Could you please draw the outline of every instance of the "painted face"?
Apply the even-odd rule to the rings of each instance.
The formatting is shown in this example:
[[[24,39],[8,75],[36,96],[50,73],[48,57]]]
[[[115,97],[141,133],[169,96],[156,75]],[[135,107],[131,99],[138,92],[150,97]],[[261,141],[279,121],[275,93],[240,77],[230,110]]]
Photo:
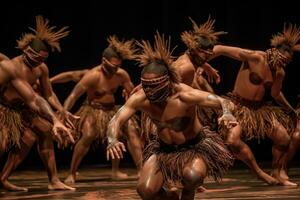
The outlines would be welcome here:
[[[37,52],[29,46],[27,48],[23,50],[23,56],[25,64],[29,66],[30,67],[35,67],[39,65],[44,62],[47,58],[49,54],[47,51],[45,51],[41,50],[39,53]]]
[[[213,55],[213,53],[212,49],[208,49],[206,50],[199,48],[195,49],[197,50],[190,50],[190,58],[193,64],[197,67],[201,66],[206,62],[207,62],[209,58]]]
[[[144,73],[141,79],[142,86],[145,93],[149,101],[155,103],[162,102],[166,100],[170,93],[170,83],[168,75],[165,75],[157,77],[157,74],[149,73]]]
[[[109,60],[104,57],[103,56],[102,62],[104,71],[108,74],[106,75],[114,75],[117,71],[119,67],[120,67],[122,62],[121,59],[113,57]]]

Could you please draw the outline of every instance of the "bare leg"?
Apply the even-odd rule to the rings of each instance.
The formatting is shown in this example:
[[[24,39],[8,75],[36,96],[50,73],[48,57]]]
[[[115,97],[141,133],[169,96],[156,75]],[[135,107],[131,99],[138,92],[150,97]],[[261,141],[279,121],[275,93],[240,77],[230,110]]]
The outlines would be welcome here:
[[[4,153],[5,153],[8,141],[8,129],[5,127],[0,127],[2,129],[1,132],[2,132],[1,134],[0,149],[0,156],[1,158]]]
[[[140,196],[143,200],[147,200],[158,199],[161,195],[163,182],[163,178],[162,174],[158,169],[157,171],[158,167],[156,157],[155,155],[152,155],[144,164],[140,172],[140,175],[137,186],[137,191]]]
[[[285,178],[280,176],[280,172],[284,167],[285,169],[285,159],[284,155],[287,151],[289,147],[290,140],[290,136],[288,134],[286,130],[279,122],[275,122],[276,124],[276,128],[274,132],[269,135],[268,135],[271,139],[273,142],[272,152],[273,156],[272,166],[273,170],[272,173],[273,177],[277,179],[282,185],[289,186],[295,186],[298,184],[289,181]]]
[[[297,152],[300,146],[300,121],[298,121],[296,129],[294,133],[292,133],[291,138],[292,136],[291,141],[289,145],[289,147],[287,151],[284,156],[284,168],[285,169],[281,170],[281,177],[287,179],[289,178],[287,174],[287,171],[293,158]]]
[[[181,200],[193,200],[195,195],[196,189],[203,184],[204,179],[206,176],[207,170],[206,165],[203,159],[198,158],[196,159],[195,159],[191,162],[187,164],[183,170],[183,185],[184,187],[182,191]]]
[[[82,134],[81,138],[78,141],[75,146],[71,163],[71,166],[69,174],[65,180],[66,185],[67,184],[74,184],[76,179],[76,173],[81,162],[84,156],[87,154],[92,143],[96,138],[96,134],[93,128],[93,122],[94,120],[90,117],[88,117],[84,123],[81,134]]]
[[[137,167],[138,172],[138,174],[141,168],[142,162],[142,146],[140,138],[138,136],[139,133],[135,129],[131,120],[128,120],[128,128],[127,143],[128,149]]]
[[[36,140],[36,136],[34,134],[30,129],[26,129],[22,137],[20,145],[21,145],[20,148],[16,148],[9,152],[8,158],[4,167],[2,171],[1,178],[1,182],[3,186],[6,190],[15,191],[28,191],[28,189],[24,187],[21,187],[14,185],[8,181],[8,178],[11,174],[13,170],[15,170],[28,154]]]
[[[44,120],[40,118],[37,118],[32,121],[33,127],[40,131],[37,131],[38,139],[38,152],[47,172],[50,184],[48,185],[48,189],[51,190],[75,190],[75,188],[70,187],[61,182],[59,179],[57,171],[56,164],[54,149],[52,137],[50,132],[51,128],[50,124]]]
[[[258,165],[252,152],[246,143],[244,143],[241,139],[241,129],[240,125],[238,125],[230,130],[227,137],[226,142],[231,150],[235,156],[237,158],[242,161],[250,167],[253,172],[257,175],[257,177],[261,179],[270,185],[274,185],[278,184],[278,181],[263,171]]]

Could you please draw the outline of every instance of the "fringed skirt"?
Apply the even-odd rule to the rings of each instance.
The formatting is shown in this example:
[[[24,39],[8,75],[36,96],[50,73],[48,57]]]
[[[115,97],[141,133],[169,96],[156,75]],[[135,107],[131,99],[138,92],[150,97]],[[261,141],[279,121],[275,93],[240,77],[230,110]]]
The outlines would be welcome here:
[[[149,144],[152,140],[157,138],[157,128],[155,124],[154,124],[152,120],[146,113],[142,112],[141,115],[141,139],[143,143],[145,146]]]
[[[28,127],[31,123],[31,121],[37,114],[22,103],[17,105],[9,106],[0,103],[0,144],[3,151],[6,151],[12,147],[20,147],[20,142],[23,132],[27,126]]]
[[[233,112],[233,116],[234,115],[241,126],[242,130],[243,137],[245,140],[249,140],[255,138],[259,140],[264,138],[267,133],[273,133],[275,130],[275,122],[277,121],[287,129],[288,133],[292,133],[295,128],[293,121],[284,111],[281,107],[272,105],[272,102],[254,101],[248,100],[241,97],[236,94],[228,93],[227,97],[235,104],[236,108]]]
[[[90,104],[84,103],[84,104],[78,111],[75,115],[81,116],[76,127],[77,130],[75,139],[77,140],[80,138],[83,127],[84,124],[87,119],[87,117],[91,117],[93,120],[92,126],[94,126],[94,130],[98,134],[96,144],[102,144],[105,142],[107,131],[108,125],[113,116],[114,116],[120,107],[116,105],[112,104],[107,104],[91,102]],[[138,122],[138,118],[135,116],[129,119],[130,125],[134,127],[139,134],[140,132],[140,127]],[[127,134],[128,127],[128,123],[127,123],[122,127],[122,131]]]
[[[164,182],[164,188],[169,188],[173,186],[182,187],[182,177],[183,170],[186,165],[193,160],[198,158],[202,158],[206,164],[208,171],[208,175],[212,177],[218,182],[228,170],[230,166],[232,166],[234,159],[232,155],[227,148],[224,143],[222,139],[219,135],[211,131],[205,126],[200,133],[194,139],[190,140],[183,144],[177,145],[170,145],[158,140],[154,140],[148,145],[144,151],[144,164],[152,155],[156,155],[158,164],[159,171],[163,174]]]

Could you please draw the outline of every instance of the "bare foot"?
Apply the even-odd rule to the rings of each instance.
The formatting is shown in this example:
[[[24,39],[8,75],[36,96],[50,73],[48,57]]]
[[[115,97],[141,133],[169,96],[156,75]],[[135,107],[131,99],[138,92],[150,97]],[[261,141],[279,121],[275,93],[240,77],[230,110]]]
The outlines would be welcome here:
[[[289,178],[287,174],[287,171],[283,169],[281,169],[280,172],[280,177],[283,179],[288,180]]]
[[[56,181],[52,181],[48,186],[48,189],[51,190],[70,190],[74,191],[75,189],[75,188],[68,186],[63,183],[59,180],[54,180]]]
[[[274,178],[271,176],[262,171],[257,174],[258,178],[259,178],[265,182],[269,185],[279,185],[280,183],[278,179],[274,177]]]
[[[1,181],[1,183],[4,189],[11,191],[22,191],[27,192],[28,190],[28,188],[22,187],[17,186],[11,183],[7,180],[3,181]]]
[[[75,176],[71,174],[70,173],[64,181],[65,184],[70,185],[74,185],[75,183]]]
[[[116,180],[120,179],[124,179],[128,178],[128,175],[127,174],[120,171],[116,171],[118,172],[112,172],[112,179],[118,179]]]
[[[197,188],[197,192],[206,192],[208,190],[203,186],[201,186]]]
[[[278,180],[280,185],[287,186],[297,186],[297,184],[288,180],[289,179],[283,179],[282,177],[275,173],[273,173],[273,177],[277,179]]]
[[[284,181],[280,182],[283,186],[298,186],[298,184],[290,181],[288,180],[282,180]]]

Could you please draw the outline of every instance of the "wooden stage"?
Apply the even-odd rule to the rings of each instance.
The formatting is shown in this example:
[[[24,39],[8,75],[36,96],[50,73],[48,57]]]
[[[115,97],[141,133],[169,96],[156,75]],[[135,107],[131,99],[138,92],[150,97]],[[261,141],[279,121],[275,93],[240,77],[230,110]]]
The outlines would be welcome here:
[[[20,186],[24,186],[29,188],[29,192],[10,192],[0,189],[0,199],[7,200],[18,200],[23,199],[34,200],[38,199],[43,200],[48,200],[52,199],[59,200],[114,200],[129,200],[140,199],[136,192],[135,188],[137,182],[135,174],[135,169],[129,168],[123,168],[124,171],[131,175],[129,179],[119,181],[111,180],[109,167],[98,166],[88,167],[81,167],[80,169],[76,186],[76,191],[48,191],[47,186],[48,182],[46,172],[41,170],[23,170],[15,172],[10,179],[10,181]],[[218,184],[214,182],[210,179],[206,179],[204,185],[207,189],[207,192],[197,193],[197,194],[195,199],[218,200],[292,200],[300,200],[300,187],[267,186],[266,184],[259,180],[243,165],[241,168],[233,168],[224,178],[222,183]],[[290,169],[290,175],[291,179],[300,185],[300,167],[298,166]],[[60,170],[60,177],[62,181],[67,174],[67,170]]]

